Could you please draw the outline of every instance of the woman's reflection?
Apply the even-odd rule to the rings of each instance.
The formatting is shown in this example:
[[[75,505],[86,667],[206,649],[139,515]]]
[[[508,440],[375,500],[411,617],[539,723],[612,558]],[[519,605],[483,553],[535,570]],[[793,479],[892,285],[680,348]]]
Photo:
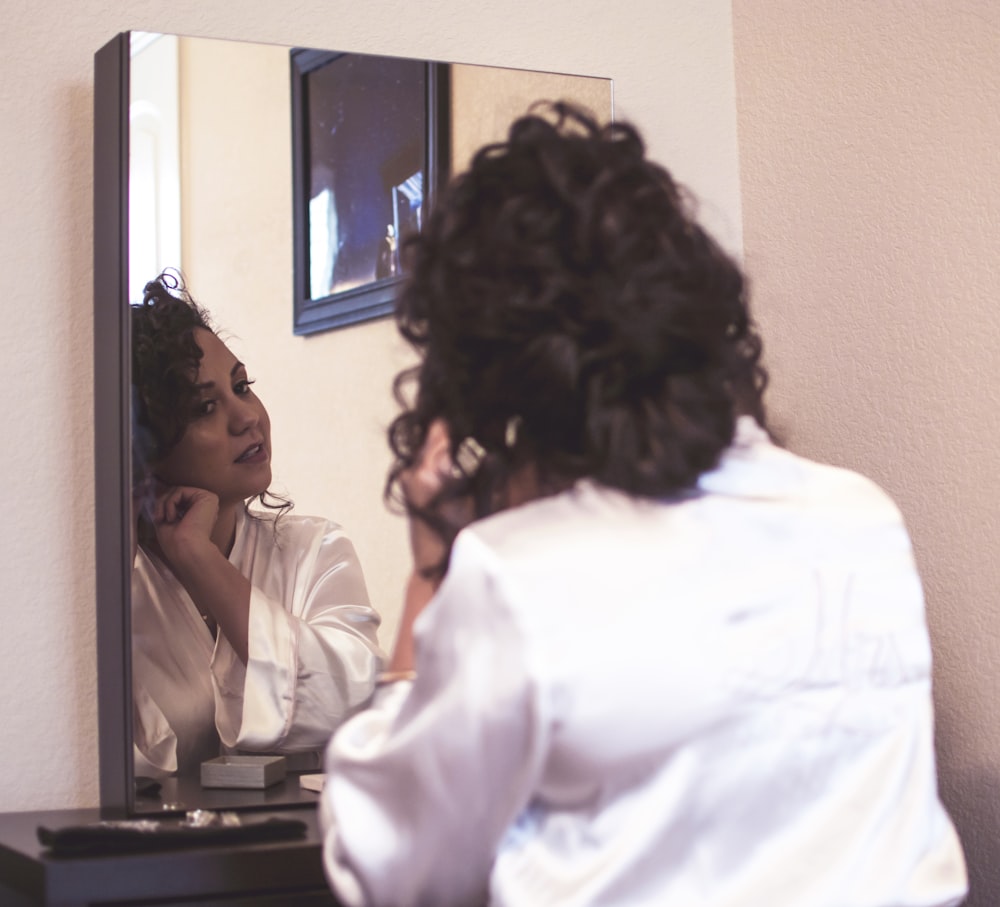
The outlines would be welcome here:
[[[289,513],[291,502],[271,494],[271,446],[269,417],[245,369],[215,332],[208,317],[171,272],[146,284],[143,303],[132,306],[133,491],[137,530],[132,583],[132,652],[136,774],[160,775],[197,769],[201,761],[231,750],[288,753],[320,750],[345,712],[368,697],[382,657],[375,638],[379,617],[369,604],[362,570],[353,546],[339,526],[325,519]]]

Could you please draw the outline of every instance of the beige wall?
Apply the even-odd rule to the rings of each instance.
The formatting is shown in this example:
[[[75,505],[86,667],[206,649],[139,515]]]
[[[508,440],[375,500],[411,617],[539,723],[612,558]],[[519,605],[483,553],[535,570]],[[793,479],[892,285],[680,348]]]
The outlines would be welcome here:
[[[92,156],[93,53],[116,32],[128,29],[194,34],[613,77],[617,113],[643,124],[653,150],[705,199],[705,217],[735,250],[741,243],[731,23],[729,0],[631,0],[610,6],[601,0],[518,0],[473,4],[460,0],[375,0],[362,4],[338,0],[304,0],[290,5],[254,0],[234,5],[226,0],[119,0],[51,0],[42,17],[33,5],[2,0],[4,27],[0,188],[4,206],[0,267],[5,330],[0,331],[0,389],[6,426],[0,452],[8,518],[0,532],[0,575],[4,576],[3,629],[0,633],[0,725],[0,811],[93,805],[97,800],[96,656],[94,642],[94,543],[92,474]]]
[[[773,378],[772,409],[792,448],[869,473],[895,496],[908,522],[925,582],[934,649],[941,787],[968,850],[976,907],[992,907],[1000,902],[1000,563],[997,553],[1000,492],[997,464],[1000,349],[1000,6],[993,0],[872,3],[860,0],[733,0],[745,249]]]
[[[452,168],[457,173],[468,166],[475,151],[485,144],[504,139],[511,122],[525,113],[532,104],[540,100],[568,100],[580,105],[602,121],[610,119],[613,112],[613,86],[607,79],[479,66],[454,66],[451,72],[451,90],[454,107],[453,113]]]

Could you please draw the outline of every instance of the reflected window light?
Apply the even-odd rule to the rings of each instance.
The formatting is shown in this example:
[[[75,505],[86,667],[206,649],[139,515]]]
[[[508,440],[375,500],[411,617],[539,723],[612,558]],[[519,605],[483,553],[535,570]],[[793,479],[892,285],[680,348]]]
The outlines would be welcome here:
[[[338,227],[336,207],[332,190],[326,187],[309,201],[309,251],[310,273],[310,297],[316,299],[323,298],[333,291],[333,277],[337,256],[337,245]]]
[[[133,304],[141,302],[145,283],[159,272],[160,266],[158,199],[157,148],[155,136],[146,130],[133,127],[130,145],[129,203],[129,302]]]
[[[132,59],[130,73],[129,228],[129,262],[128,293],[130,303],[141,302],[146,282],[168,267],[182,268],[181,247],[180,122],[179,113],[178,42],[177,36],[148,33],[132,33],[131,42]]]
[[[395,235],[398,239],[410,232],[419,232],[421,225],[423,194],[423,171],[418,171],[399,185],[392,187]]]

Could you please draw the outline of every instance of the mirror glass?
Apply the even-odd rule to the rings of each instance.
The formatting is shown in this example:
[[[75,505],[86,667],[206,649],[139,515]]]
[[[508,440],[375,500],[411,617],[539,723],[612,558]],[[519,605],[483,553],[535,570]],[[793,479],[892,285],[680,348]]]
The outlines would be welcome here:
[[[303,337],[293,334],[293,233],[290,47],[133,32],[129,83],[128,266],[128,301],[141,300],[143,285],[165,268],[179,269],[193,298],[208,310],[225,343],[246,366],[271,420],[273,489],[294,501],[294,513],[321,515],[342,525],[353,542],[362,565],[372,605],[383,616],[378,638],[385,651],[392,648],[408,565],[405,521],[385,510],[381,492],[389,461],[384,432],[396,409],[391,394],[392,377],[411,362],[390,317]],[[537,100],[561,98],[580,102],[603,120],[612,117],[612,86],[609,79],[454,64],[450,65],[450,157],[453,172],[462,170],[477,147],[503,136],[511,121]],[[285,782],[260,792],[202,789],[198,778],[165,778],[155,797],[136,796],[135,811],[269,806],[291,802],[315,802],[315,793],[301,790],[298,777],[290,774]]]

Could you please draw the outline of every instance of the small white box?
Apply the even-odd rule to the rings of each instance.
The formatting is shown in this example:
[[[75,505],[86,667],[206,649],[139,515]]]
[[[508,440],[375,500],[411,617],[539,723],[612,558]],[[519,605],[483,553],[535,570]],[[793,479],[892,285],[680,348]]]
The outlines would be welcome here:
[[[300,787],[303,789],[313,791],[318,793],[322,792],[325,781],[325,773],[310,773],[308,774],[301,774],[299,777]]]
[[[283,756],[227,755],[201,762],[201,786],[208,788],[225,788],[264,789],[282,781],[286,776],[286,760]]]

